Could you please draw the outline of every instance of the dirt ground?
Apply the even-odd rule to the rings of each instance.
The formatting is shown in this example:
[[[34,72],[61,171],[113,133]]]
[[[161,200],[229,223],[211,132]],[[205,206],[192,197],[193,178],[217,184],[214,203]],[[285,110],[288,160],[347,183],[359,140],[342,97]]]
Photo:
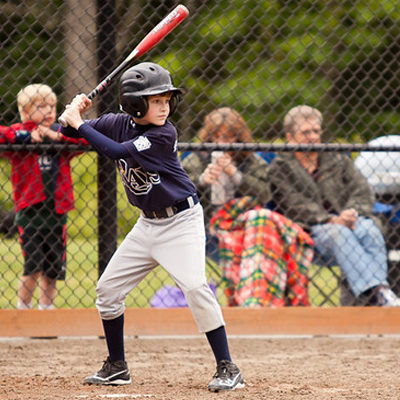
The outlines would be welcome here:
[[[179,400],[228,399],[325,400],[329,399],[366,400],[400,399],[400,337],[284,337],[250,338],[230,337],[230,343],[232,356],[241,369],[246,382],[246,388],[228,393],[211,393],[205,389],[215,370],[214,360],[205,338],[198,336],[182,338],[126,338],[126,356],[133,379],[132,385],[120,387],[107,387],[82,385],[83,378],[97,371],[101,366],[106,354],[106,345],[104,339],[94,338],[19,339],[0,339],[0,400],[53,400],[64,399],[79,400],[122,399]]]

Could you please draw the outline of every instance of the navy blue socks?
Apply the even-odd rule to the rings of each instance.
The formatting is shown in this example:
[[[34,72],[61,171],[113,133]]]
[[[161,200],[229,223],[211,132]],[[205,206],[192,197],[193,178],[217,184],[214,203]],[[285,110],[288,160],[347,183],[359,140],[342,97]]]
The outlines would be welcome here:
[[[226,360],[231,361],[231,358],[228,345],[225,328],[226,327],[222,326],[214,330],[207,332],[206,333],[207,338],[214,354],[217,364],[222,360]]]
[[[121,316],[115,319],[110,320],[106,320],[102,319],[103,326],[107,345],[111,361],[116,361],[121,360],[125,361],[124,346],[124,313]]]
[[[108,350],[111,361],[125,360],[124,347],[124,316],[123,313],[120,317],[110,320],[102,320]],[[228,345],[225,327],[223,326],[206,333],[207,338],[215,357],[217,364],[222,360],[226,360],[231,361],[231,358]]]

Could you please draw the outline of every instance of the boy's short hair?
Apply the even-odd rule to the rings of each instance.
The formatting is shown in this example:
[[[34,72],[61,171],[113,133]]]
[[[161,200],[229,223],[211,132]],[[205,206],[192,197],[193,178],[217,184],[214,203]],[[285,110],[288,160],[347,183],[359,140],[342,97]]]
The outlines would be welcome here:
[[[289,132],[293,134],[293,130],[297,123],[299,119],[316,119],[322,126],[323,118],[321,112],[317,109],[307,105],[299,105],[289,110],[289,112],[285,115],[283,123],[284,134]]]
[[[28,107],[32,104],[39,99],[45,99],[51,97],[55,98],[57,101],[57,97],[53,91],[51,87],[45,84],[30,84],[19,91],[17,98],[18,109],[20,114]]]

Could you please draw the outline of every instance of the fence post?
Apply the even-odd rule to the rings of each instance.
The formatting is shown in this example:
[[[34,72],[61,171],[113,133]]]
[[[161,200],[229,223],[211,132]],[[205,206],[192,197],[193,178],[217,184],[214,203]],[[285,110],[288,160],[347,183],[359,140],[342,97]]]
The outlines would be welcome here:
[[[102,155],[98,155],[98,258],[98,271],[100,276],[104,270],[109,260],[116,249],[117,245],[117,203],[116,170],[114,161]],[[98,62],[98,77],[100,81],[115,68],[116,52],[116,33],[115,10],[115,0],[97,0],[98,17],[97,22]],[[118,107],[116,86],[114,82],[98,98],[98,110],[99,114],[114,111]]]

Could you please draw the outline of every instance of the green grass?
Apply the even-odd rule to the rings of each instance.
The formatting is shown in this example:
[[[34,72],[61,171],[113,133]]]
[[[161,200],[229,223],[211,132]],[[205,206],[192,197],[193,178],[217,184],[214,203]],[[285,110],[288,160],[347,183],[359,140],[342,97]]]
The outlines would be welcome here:
[[[91,239],[75,238],[69,238],[67,249],[67,273],[66,280],[57,282],[58,292],[55,302],[56,308],[88,308],[95,307],[95,289],[98,275],[97,264],[98,259],[97,242]],[[1,237],[0,246],[0,308],[16,308],[17,292],[18,281],[22,271],[23,259],[17,237],[9,239]],[[339,306],[340,291],[337,285],[337,275],[339,271],[337,267],[332,269],[313,265],[310,270],[311,279],[309,290],[311,305],[316,306]],[[166,271],[159,266],[141,282],[137,288],[128,295],[126,302],[126,307],[149,307],[150,301],[155,292],[165,285],[174,285],[173,281]],[[218,267],[210,261],[207,267],[207,278],[210,283],[219,283]],[[217,296],[221,305],[227,305],[222,286],[218,286],[217,291]],[[37,306],[37,290],[32,303]],[[326,303],[326,298],[330,299]]]
[[[0,158],[0,184],[1,188],[0,193],[0,208],[9,210],[13,209],[12,190],[10,177],[11,175],[11,165],[7,159]]]
[[[311,306],[322,306],[326,307],[333,306],[340,306],[340,289],[338,283],[338,276],[340,276],[340,267],[328,267],[316,265],[311,265],[309,273],[310,280],[309,291],[309,297]]]
[[[57,282],[58,294],[54,303],[57,308],[86,308],[95,307],[95,291],[98,275],[97,265],[98,259],[97,242],[89,239],[84,239],[80,238],[69,238],[67,246],[67,273],[66,280]],[[17,238],[7,239],[2,237],[0,241],[0,308],[16,308],[18,280],[22,272],[23,259],[19,243]],[[126,302],[126,307],[148,307],[151,299],[155,292],[165,285],[174,285],[173,280],[163,268],[157,267],[128,296]],[[219,276],[208,267],[207,272],[209,282],[217,282]],[[32,304],[37,307],[37,289]],[[221,297],[223,291],[219,290]]]
[[[98,275],[97,265],[98,259],[97,242],[92,239],[69,238],[67,248],[67,273],[66,280],[57,282],[58,294],[54,303],[57,308],[86,308],[95,307],[95,291]],[[0,308],[16,308],[18,280],[22,272],[23,260],[19,243],[16,237],[9,239],[2,237],[0,241]],[[338,267],[330,268],[312,265],[310,271],[311,280],[309,290],[310,301],[312,306],[338,306],[340,302],[340,292],[338,285],[337,277],[340,273]],[[159,266],[140,283],[138,287],[127,296],[126,307],[148,307],[151,299],[155,292],[165,285],[174,285],[173,281],[166,271]],[[209,283],[218,283],[220,279],[217,265],[209,262],[207,266],[207,278]],[[217,296],[221,305],[225,307],[226,301],[222,285],[217,287]],[[37,306],[37,290],[34,296],[33,305]]]
[[[66,280],[57,282],[58,294],[55,301],[56,308],[89,308],[95,306],[95,289],[98,277],[97,262],[97,242],[80,239],[69,239],[67,247],[67,273]],[[2,239],[0,246],[0,259],[2,260],[0,268],[0,308],[16,308],[17,292],[18,280],[22,271],[22,255],[17,239]],[[163,269],[157,267],[128,297],[126,303],[127,307],[147,307],[151,298],[156,291],[165,284],[172,284],[172,280]],[[37,306],[37,289],[33,301],[33,305]]]

